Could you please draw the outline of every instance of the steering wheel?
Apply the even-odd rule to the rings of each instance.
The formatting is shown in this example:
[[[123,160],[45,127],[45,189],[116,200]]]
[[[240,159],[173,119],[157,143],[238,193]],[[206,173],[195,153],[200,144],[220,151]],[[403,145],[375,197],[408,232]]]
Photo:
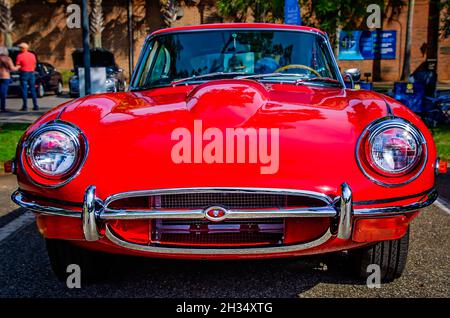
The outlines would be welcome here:
[[[302,64],[290,64],[283,66],[274,71],[276,73],[281,72],[285,70],[292,69],[296,69],[296,68],[300,69],[304,69],[309,71],[316,75],[318,77],[322,77],[319,72],[312,68]]]

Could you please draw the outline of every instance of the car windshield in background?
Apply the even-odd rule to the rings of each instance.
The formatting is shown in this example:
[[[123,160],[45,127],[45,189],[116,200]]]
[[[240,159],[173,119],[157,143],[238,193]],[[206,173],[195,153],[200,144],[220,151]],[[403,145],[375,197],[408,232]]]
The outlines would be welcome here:
[[[140,64],[138,65],[132,85],[133,89],[142,89],[160,86],[194,83],[213,79],[228,78],[249,78],[261,81],[278,81],[316,85],[340,85],[335,66],[324,38],[314,33],[306,32],[267,30],[227,30],[223,30],[170,33],[157,36],[147,44],[143,51]],[[314,78],[325,78],[329,80],[309,80]]]

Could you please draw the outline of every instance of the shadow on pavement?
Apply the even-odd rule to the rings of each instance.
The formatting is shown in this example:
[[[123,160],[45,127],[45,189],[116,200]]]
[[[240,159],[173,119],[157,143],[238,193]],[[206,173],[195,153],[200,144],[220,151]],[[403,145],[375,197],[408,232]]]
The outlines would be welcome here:
[[[111,273],[102,281],[83,286],[79,289],[68,289],[64,282],[58,282],[51,270],[45,249],[45,244],[36,229],[35,224],[31,224],[0,245],[0,252],[4,260],[0,274],[0,281],[3,281],[0,291],[0,297],[168,297],[280,297],[295,297],[321,283],[345,285],[359,285],[362,281],[355,280],[348,269],[347,256],[343,253],[312,256],[285,259],[233,261],[192,261],[153,259],[125,256],[114,256],[114,260],[110,266]],[[20,251],[14,246],[21,246]]]

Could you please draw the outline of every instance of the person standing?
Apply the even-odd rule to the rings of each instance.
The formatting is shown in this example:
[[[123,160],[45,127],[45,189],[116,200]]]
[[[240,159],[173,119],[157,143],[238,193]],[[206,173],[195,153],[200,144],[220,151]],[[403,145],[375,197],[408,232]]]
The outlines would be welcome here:
[[[14,66],[13,62],[9,56],[8,48],[1,46],[0,49],[0,112],[6,112],[6,99],[8,91],[8,85],[9,87],[11,77],[10,72],[19,70],[20,67]]]
[[[33,104],[33,110],[38,110],[39,108],[37,101],[36,91],[35,84],[36,79],[34,74],[36,68],[37,62],[35,54],[29,52],[29,45],[26,43],[22,43],[17,46],[20,48],[21,52],[17,57],[16,61],[16,65],[20,67],[20,79],[22,91],[22,98],[23,100],[22,111],[27,111],[27,107],[28,89],[30,90],[32,98]]]

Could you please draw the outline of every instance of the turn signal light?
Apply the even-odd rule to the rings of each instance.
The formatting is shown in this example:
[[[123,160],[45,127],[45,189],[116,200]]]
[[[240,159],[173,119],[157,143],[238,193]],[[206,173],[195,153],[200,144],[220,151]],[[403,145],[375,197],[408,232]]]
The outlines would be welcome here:
[[[411,219],[403,215],[392,217],[375,218],[367,219],[360,219],[356,220],[354,228],[352,240],[356,242],[372,242],[388,240],[393,240],[398,239],[402,237],[406,234],[410,220]]]
[[[437,166],[437,173],[439,174],[443,174],[447,173],[448,169],[448,165],[447,161],[441,160],[439,160]]]
[[[11,160],[4,162],[4,169],[5,173],[12,173],[13,171],[13,161]]]

